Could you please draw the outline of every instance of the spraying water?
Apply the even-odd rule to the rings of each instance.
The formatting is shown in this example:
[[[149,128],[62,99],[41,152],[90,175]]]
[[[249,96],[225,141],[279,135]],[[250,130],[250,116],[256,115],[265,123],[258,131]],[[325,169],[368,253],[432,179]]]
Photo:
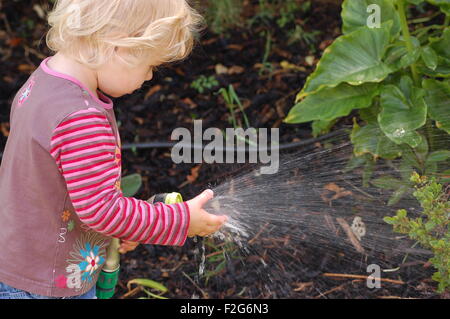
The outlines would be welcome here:
[[[404,208],[413,214],[421,211],[418,203],[411,195],[413,188],[406,191],[402,199],[394,206],[386,205],[393,192],[374,187],[370,184],[363,186],[363,168],[348,170],[348,164],[354,148],[348,140],[348,134],[343,134],[319,146],[315,145],[292,154],[284,154],[281,159],[279,173],[272,175],[260,175],[257,168],[240,174],[213,188],[215,196],[205,208],[208,212],[227,215],[229,220],[225,227],[212,238],[201,241],[199,275],[208,280],[225,268],[229,275],[227,281],[235,280],[245,288],[237,293],[253,297],[291,297],[300,283],[299,278],[315,278],[334,266],[349,267],[348,271],[356,271],[367,274],[367,264],[379,265],[385,276],[393,274],[401,268],[424,264],[431,256],[429,252],[416,246],[413,241],[392,231],[392,227],[383,221],[383,217],[393,215],[397,209]],[[370,179],[388,175],[401,179],[405,173],[396,162],[379,160]],[[258,288],[240,273],[245,273],[249,279],[252,272],[266,283]],[[448,146],[449,139],[446,134],[441,142]],[[205,251],[205,242],[211,247]],[[214,267],[208,270],[210,260]],[[237,266],[243,269],[239,272],[235,272]],[[315,270],[307,266],[316,265]]]

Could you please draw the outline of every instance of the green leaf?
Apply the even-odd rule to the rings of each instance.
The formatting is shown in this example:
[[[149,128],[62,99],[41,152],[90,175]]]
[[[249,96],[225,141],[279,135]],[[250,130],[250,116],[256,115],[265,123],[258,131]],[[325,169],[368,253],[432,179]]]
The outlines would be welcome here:
[[[155,294],[144,288],[143,287],[143,291],[150,297],[158,299],[168,299],[168,298]]]
[[[343,23],[342,29],[344,34],[347,34],[357,30],[362,27],[368,27],[368,19],[375,14],[379,14],[380,23],[391,21],[393,22],[393,26],[390,32],[392,35],[396,35],[401,30],[399,17],[392,2],[388,0],[345,0],[342,6],[342,11],[341,15]],[[371,5],[376,5],[375,10],[379,10],[378,12],[369,10]]]
[[[148,279],[142,278],[139,278],[131,280],[127,283],[128,290],[132,286],[130,285],[135,284],[150,288],[155,289],[164,293],[165,292],[169,291],[168,290],[165,286],[155,281]]]
[[[293,107],[285,120],[286,123],[303,123],[317,120],[326,121],[331,121],[337,118],[349,115],[352,110],[366,108],[370,106],[375,95],[379,93],[377,88],[377,84],[371,83],[359,86],[353,86],[346,84],[342,84],[334,88],[326,89],[320,91],[314,94],[307,96],[304,100]]]
[[[420,56],[421,51],[420,48],[420,42],[416,37],[411,37],[411,41],[413,45],[414,49],[411,53],[407,48],[406,42],[402,40],[398,40],[394,43],[389,46],[386,52],[383,62],[387,64],[393,71],[397,71],[407,67],[416,62]]]
[[[429,232],[429,231],[433,230],[436,226],[436,223],[433,221],[431,220],[426,223],[425,224],[425,230]]]
[[[335,124],[337,122],[336,120],[330,121],[325,121],[317,120],[312,123],[312,135],[315,137],[317,137],[324,134],[327,134]]]
[[[375,158],[381,157],[387,159],[394,159],[401,156],[401,152],[399,148],[396,144],[386,137],[384,133],[380,129],[377,123],[370,123],[363,127],[359,127],[356,123],[354,126],[350,137],[354,147],[354,153],[356,156],[360,156],[364,154],[371,154]]]
[[[397,217],[399,218],[403,218],[407,217],[407,211],[405,209],[401,209],[397,211]]]
[[[382,109],[378,117],[380,127],[387,137],[397,144],[406,143],[415,149],[422,141],[422,137],[415,130],[421,127],[426,123],[427,113],[427,106],[423,98],[425,94],[424,90],[412,87],[412,83],[409,89],[410,96],[405,96],[404,92],[398,87],[394,85],[387,85],[382,88],[380,101]]]
[[[122,178],[121,183],[121,187],[123,194],[124,197],[131,197],[135,195],[138,191],[140,188],[142,184],[142,179],[141,175],[137,174],[131,174],[133,175],[126,176]]]
[[[412,4],[417,5],[418,5],[422,3],[423,2],[425,1],[423,0],[408,0],[406,1]]]
[[[428,157],[429,147],[428,142],[426,138],[422,136],[422,141],[414,150],[418,160],[422,162],[425,162],[427,155]]]
[[[403,144],[398,147],[401,149],[402,155],[402,159],[406,166],[407,165],[413,167],[419,170],[423,169],[414,151],[408,145],[404,144]]]
[[[393,225],[397,223],[397,219],[394,217],[389,217],[387,216],[383,218],[383,221],[387,223],[388,224]]]
[[[450,159],[450,151],[446,150],[439,150],[441,151],[437,151],[430,153],[426,161],[429,162],[440,162],[445,161],[448,159]]]
[[[442,12],[443,12],[447,15],[450,15],[450,0],[425,0],[428,2],[436,6],[439,6]]]
[[[391,176],[383,176],[378,178],[371,181],[371,182],[375,187],[385,189],[389,189],[394,190],[399,188],[405,184],[402,180],[397,179]]]
[[[422,84],[423,87],[426,91],[425,100],[428,106],[429,117],[435,121],[436,121],[436,126],[441,129],[450,134],[450,84],[447,82],[438,81],[433,79],[425,79]]]
[[[390,206],[392,206],[396,204],[407,194],[410,189],[410,187],[405,185],[402,185],[396,190],[394,192],[391,196],[389,200],[387,205]]]
[[[431,38],[429,39],[430,43],[430,47],[432,47],[435,52],[439,55],[446,58],[450,58],[450,53],[449,49],[450,45],[450,28],[447,27],[444,31],[442,37],[440,38]]]
[[[380,82],[386,78],[392,71],[382,60],[390,40],[389,32],[393,23],[390,21],[383,24],[381,28],[377,29],[361,28],[349,34],[340,37],[326,49],[314,73],[309,76],[304,87],[297,97],[297,102],[304,97],[327,87],[335,87],[342,83],[347,83],[353,85],[359,85],[369,82],[375,83]]]
[[[427,67],[432,70],[435,70],[438,64],[438,57],[436,53],[430,46],[427,46],[423,48],[422,47],[421,54],[422,59]]]
[[[352,157],[346,165],[343,171],[343,173],[347,173],[352,171],[357,168],[363,165],[367,162],[368,159],[367,156],[352,156]],[[370,157],[369,160],[372,160]]]
[[[365,188],[369,187],[370,178],[371,178],[374,172],[375,168],[375,160],[369,160],[365,163],[362,175],[362,184]]]

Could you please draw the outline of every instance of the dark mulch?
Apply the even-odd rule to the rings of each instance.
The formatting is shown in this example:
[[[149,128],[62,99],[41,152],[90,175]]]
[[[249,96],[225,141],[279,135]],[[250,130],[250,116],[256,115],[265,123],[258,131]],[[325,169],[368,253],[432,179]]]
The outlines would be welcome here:
[[[307,32],[318,31],[312,51],[305,43],[287,44],[286,30],[281,29],[272,21],[270,25],[257,24],[251,29],[230,30],[226,36],[218,36],[206,31],[191,57],[184,62],[164,67],[156,74],[153,81],[131,96],[126,96],[115,101],[115,112],[120,125],[120,132],[123,144],[148,141],[169,141],[172,130],[177,127],[192,129],[193,119],[202,119],[204,127],[230,128],[228,110],[222,97],[214,93],[220,88],[232,84],[242,102],[252,127],[280,127],[281,143],[311,138],[309,125],[288,125],[281,122],[293,104],[297,93],[323,51],[340,33],[340,8],[332,3],[324,4],[314,2],[309,16],[299,15],[298,20]],[[284,273],[279,266],[270,274],[285,286],[282,290],[268,289],[257,259],[247,256],[244,261],[234,260],[207,281],[203,278],[197,280],[199,257],[193,251],[201,245],[189,239],[184,247],[140,246],[122,258],[122,270],[116,298],[135,298],[146,294],[136,290],[125,296],[127,281],[136,278],[148,278],[164,284],[170,290],[165,296],[172,298],[191,298],[194,294],[202,298],[278,298],[282,297],[301,298],[375,298],[384,296],[429,298],[438,296],[433,292],[434,283],[429,280],[430,269],[409,275],[406,285],[387,284],[381,289],[369,290],[362,280],[323,277],[323,273],[366,274],[367,259],[355,265],[340,261],[337,254],[316,252],[318,247],[303,245],[301,262],[303,267],[294,274]],[[1,52],[0,87],[0,151],[4,148],[8,136],[10,104],[16,92],[44,57],[50,54],[44,43],[45,21],[38,17],[29,1],[4,2],[0,17],[0,48]],[[185,198],[191,198],[207,187],[218,183],[239,170],[239,166],[221,165],[173,164],[169,149],[139,149],[123,151],[123,176],[139,172],[143,177],[143,186],[135,197],[145,199],[156,193],[179,190]],[[221,85],[200,95],[190,84],[201,75],[215,75]],[[268,60],[275,67],[271,73],[260,72],[267,38],[260,33],[265,30],[272,31],[272,49]],[[235,74],[215,74],[218,63],[234,70]],[[283,60],[303,68],[299,70],[284,70],[280,65]],[[314,56],[314,63],[308,62],[307,56]],[[338,126],[348,123],[349,119],[344,119]],[[401,276],[408,276],[408,270],[404,270]],[[280,248],[287,253],[292,249]],[[42,1],[31,1],[33,5]],[[362,257],[355,255],[356,261]]]

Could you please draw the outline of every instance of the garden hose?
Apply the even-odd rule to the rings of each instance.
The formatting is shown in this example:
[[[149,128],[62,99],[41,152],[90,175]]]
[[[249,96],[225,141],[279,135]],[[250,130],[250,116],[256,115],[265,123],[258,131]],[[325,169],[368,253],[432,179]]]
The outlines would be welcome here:
[[[119,251],[120,243],[120,239],[116,238],[112,238],[106,254],[106,260],[103,268],[99,275],[96,287],[96,295],[98,299],[110,299],[114,295],[119,276],[120,266],[120,255]],[[147,202],[152,203],[161,202],[167,204],[174,204],[183,202],[181,194],[175,192],[171,193],[165,193],[152,196]]]

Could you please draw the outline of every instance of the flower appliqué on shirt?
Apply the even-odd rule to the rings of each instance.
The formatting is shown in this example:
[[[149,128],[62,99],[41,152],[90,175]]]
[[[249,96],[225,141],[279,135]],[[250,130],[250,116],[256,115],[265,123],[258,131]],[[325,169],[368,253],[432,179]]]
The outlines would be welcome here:
[[[104,262],[105,258],[99,255],[99,251],[100,247],[96,245],[92,247],[90,243],[86,243],[85,248],[80,250],[80,254],[83,256],[84,260],[80,263],[78,265],[81,271],[82,271],[82,275],[81,279],[84,281],[88,280],[90,282],[92,281],[92,277],[93,273],[97,271]]]
[[[55,286],[59,288],[67,288],[74,289],[83,293],[89,289],[95,281],[105,261],[106,255],[106,246],[105,237],[95,232],[91,231],[90,232],[84,233],[77,239],[70,254],[71,258],[67,260],[66,274],[57,276],[55,279]]]
[[[22,91],[18,100],[18,106],[22,106],[24,102],[28,99],[31,93],[33,87],[35,83],[34,77],[32,78],[31,78],[28,84],[24,90]]]

